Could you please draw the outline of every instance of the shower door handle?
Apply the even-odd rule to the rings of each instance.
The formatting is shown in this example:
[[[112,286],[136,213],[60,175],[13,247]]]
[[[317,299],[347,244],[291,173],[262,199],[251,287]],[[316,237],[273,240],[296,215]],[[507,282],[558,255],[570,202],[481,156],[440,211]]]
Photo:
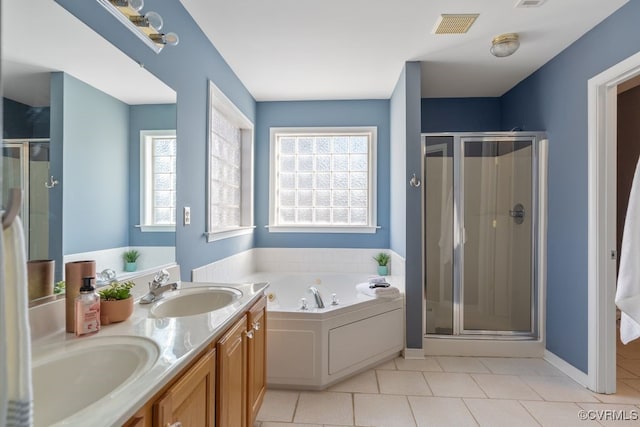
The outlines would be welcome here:
[[[525,215],[525,211],[524,207],[521,203],[517,203],[513,208],[512,210],[509,210],[509,215],[513,218],[515,223],[518,224],[522,224],[524,221]]]

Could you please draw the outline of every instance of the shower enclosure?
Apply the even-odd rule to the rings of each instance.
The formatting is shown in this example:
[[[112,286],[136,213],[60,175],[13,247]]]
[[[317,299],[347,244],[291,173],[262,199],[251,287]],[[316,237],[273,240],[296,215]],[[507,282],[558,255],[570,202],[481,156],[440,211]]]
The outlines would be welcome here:
[[[531,339],[538,336],[537,314],[538,278],[537,266],[538,226],[538,143],[544,135],[537,133],[510,132],[485,134],[457,133],[423,135],[424,153],[423,170],[424,254],[424,267],[426,315],[425,320],[427,337],[452,337]]]
[[[11,188],[19,188],[23,190],[22,204],[19,214],[22,220],[25,236],[26,251],[30,260],[49,258],[49,191],[46,186],[49,176],[49,139],[4,139],[2,146],[2,193],[6,198]]]

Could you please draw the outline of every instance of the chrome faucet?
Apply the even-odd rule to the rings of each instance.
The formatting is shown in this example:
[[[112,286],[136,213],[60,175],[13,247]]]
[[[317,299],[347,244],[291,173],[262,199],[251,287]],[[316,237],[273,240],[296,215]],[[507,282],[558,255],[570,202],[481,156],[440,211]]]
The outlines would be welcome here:
[[[318,308],[325,308],[322,298],[318,289],[314,286],[309,286],[309,290],[313,295],[315,299],[316,304]]]
[[[178,282],[171,283],[167,283],[169,278],[169,273],[164,269],[155,274],[153,281],[149,283],[149,292],[144,296],[140,299],[140,304],[148,304],[156,301],[162,298],[164,292],[171,290],[176,290],[179,286]]]

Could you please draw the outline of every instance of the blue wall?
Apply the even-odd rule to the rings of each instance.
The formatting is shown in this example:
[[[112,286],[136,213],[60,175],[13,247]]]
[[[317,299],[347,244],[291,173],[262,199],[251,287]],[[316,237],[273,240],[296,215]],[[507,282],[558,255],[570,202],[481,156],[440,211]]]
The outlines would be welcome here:
[[[163,104],[161,105],[134,105],[129,107],[129,193],[129,210],[128,214],[129,222],[129,246],[175,246],[175,232],[142,232],[140,228],[135,226],[140,224],[140,156],[141,152],[140,141],[140,130],[176,130],[176,104]]]
[[[588,327],[587,323],[588,283],[587,271],[588,253],[588,183],[587,162],[588,158],[587,81],[592,77],[637,52],[640,47],[640,1],[632,0],[502,97],[502,128],[519,127],[526,130],[546,130],[549,138],[547,294],[547,349],[586,373],[588,368]]]
[[[34,107],[6,98],[2,98],[3,102],[3,108],[2,112],[3,116],[3,138],[9,139],[20,138],[49,138],[50,128],[49,107]]]
[[[144,11],[155,10],[164,17],[166,30],[178,33],[180,37],[180,45],[173,47],[168,47],[156,55],[95,1],[59,0],[56,1],[136,61],[144,64],[145,68],[155,75],[177,92],[177,137],[178,141],[177,178],[177,208],[180,213],[184,206],[191,206],[191,226],[178,225],[176,232],[176,253],[184,281],[189,278],[192,269],[253,247],[253,234],[209,243],[204,236],[205,228],[207,117],[206,111],[209,79],[255,124],[255,101],[251,95],[179,1],[146,0]]]
[[[62,76],[51,80],[53,85],[62,85],[63,109],[61,129],[62,145],[62,163],[63,169],[61,183],[57,188],[62,191],[63,205],[62,237],[63,253],[70,254],[128,245],[128,195],[129,106],[122,102],[64,73],[53,73]],[[60,141],[56,140],[51,142],[59,147]]]
[[[389,100],[359,100],[357,101],[315,101],[293,102],[258,102],[257,107],[257,122],[255,131],[255,222],[257,226],[255,243],[257,247],[331,247],[354,248],[389,248]],[[269,193],[270,127],[322,127],[324,126],[377,126],[377,223],[382,228],[373,234],[315,233],[271,233],[263,227],[269,220]]]
[[[501,103],[500,98],[421,98],[421,132],[473,132],[496,131],[501,130]]]
[[[408,181],[414,173],[419,177],[421,174],[422,154],[420,133],[421,123],[420,89],[421,85],[421,67],[419,62],[407,62],[401,73],[390,102],[391,138],[391,242],[391,249],[405,258],[406,332],[406,347],[417,349],[422,348],[422,322],[423,316],[422,243],[421,190],[408,185]]]

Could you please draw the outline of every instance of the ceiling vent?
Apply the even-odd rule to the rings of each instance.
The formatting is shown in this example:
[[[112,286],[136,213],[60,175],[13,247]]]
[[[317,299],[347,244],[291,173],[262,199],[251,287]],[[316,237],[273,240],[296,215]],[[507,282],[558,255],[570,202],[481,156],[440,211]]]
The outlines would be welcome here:
[[[518,0],[515,6],[517,8],[529,8],[540,7],[547,0]]]
[[[441,14],[441,15],[433,31],[434,34],[463,34],[467,32],[480,14]]]

